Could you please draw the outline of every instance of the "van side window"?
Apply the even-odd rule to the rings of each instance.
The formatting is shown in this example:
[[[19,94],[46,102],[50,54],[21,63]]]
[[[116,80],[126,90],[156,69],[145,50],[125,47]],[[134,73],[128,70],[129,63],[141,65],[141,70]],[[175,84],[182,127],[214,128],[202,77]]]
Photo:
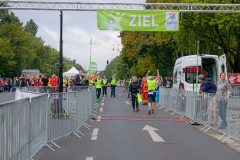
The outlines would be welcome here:
[[[172,83],[176,84],[177,82],[177,71],[175,71],[174,76],[174,82]]]
[[[223,65],[221,65],[221,71],[224,72],[225,72],[225,66]]]

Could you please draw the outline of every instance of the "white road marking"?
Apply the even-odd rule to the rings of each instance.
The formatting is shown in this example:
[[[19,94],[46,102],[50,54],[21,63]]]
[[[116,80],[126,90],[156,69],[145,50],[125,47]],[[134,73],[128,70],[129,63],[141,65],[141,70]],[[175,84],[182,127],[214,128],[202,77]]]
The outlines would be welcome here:
[[[92,135],[91,141],[92,140],[97,140],[98,131],[99,129],[98,128],[94,128]]]
[[[103,104],[105,103],[101,103],[101,106],[105,105]]]
[[[101,101],[104,102],[104,99]]]
[[[101,121],[101,119],[97,119],[97,121]],[[98,118],[101,118],[101,116],[98,116]]]
[[[103,108],[100,108],[100,112],[104,111],[103,110]]]
[[[93,160],[93,157],[86,157],[86,160]]]
[[[104,96],[103,98],[105,98]]]
[[[119,94],[117,95],[121,95],[123,94]]]
[[[159,130],[148,125],[147,125],[141,130],[147,130],[149,133],[154,142],[165,142],[155,131]]]
[[[128,105],[130,105],[130,102],[128,101],[123,101]]]

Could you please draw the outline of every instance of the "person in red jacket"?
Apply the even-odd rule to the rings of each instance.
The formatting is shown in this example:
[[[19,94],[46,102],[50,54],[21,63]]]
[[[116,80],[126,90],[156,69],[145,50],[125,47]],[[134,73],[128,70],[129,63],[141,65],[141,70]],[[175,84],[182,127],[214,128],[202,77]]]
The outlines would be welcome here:
[[[144,76],[141,83],[142,92],[143,102],[142,106],[143,105],[147,105],[148,103],[148,89],[147,85],[148,85],[146,80]]]
[[[2,87],[0,87],[2,92],[3,90],[4,92],[4,87],[5,81],[2,79],[0,86]]]
[[[40,88],[39,86],[40,92],[42,92],[43,86],[42,88],[43,84],[42,77],[40,74],[39,79],[39,84]]]
[[[33,77],[30,81],[31,86],[37,86],[38,85],[38,81],[35,75],[33,75]]]
[[[57,88],[56,88],[58,84],[58,80],[55,74],[54,73],[51,80],[50,81],[52,87],[53,85],[52,89],[54,93],[55,91]]]
[[[31,88],[35,90],[37,85],[38,85],[38,81],[36,76],[34,75],[33,74],[33,78],[30,80]],[[33,88],[33,86],[34,86],[34,87]]]

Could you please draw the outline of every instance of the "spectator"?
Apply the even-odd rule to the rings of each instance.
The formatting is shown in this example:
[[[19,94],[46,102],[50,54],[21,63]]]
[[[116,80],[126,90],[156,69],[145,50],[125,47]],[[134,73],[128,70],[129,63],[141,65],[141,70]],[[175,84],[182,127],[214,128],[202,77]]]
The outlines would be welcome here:
[[[51,77],[53,77],[50,81],[50,83],[52,87],[53,90],[52,91],[54,92],[58,89],[56,88],[58,84],[58,79],[54,73],[53,76]]]
[[[25,78],[23,73],[20,79],[19,89],[21,87],[26,87],[27,85],[26,79]]]
[[[42,89],[43,91],[43,86],[42,88],[43,84],[42,77],[40,74],[38,82],[39,86],[39,91],[42,92],[43,92]]]
[[[47,74],[44,74],[44,77],[42,78],[43,86],[43,92],[46,93],[47,93],[47,90],[48,86],[47,88],[48,84],[49,80],[48,81]]]
[[[199,93],[200,92],[201,93],[205,92],[208,93],[212,93],[208,99],[204,99],[205,106],[208,106],[208,101],[206,100],[210,99],[209,114],[210,115],[209,118],[209,124],[213,127],[217,127],[218,116],[218,112],[217,108],[215,95],[217,90],[217,86],[216,85],[212,80],[211,78],[206,78],[202,75],[200,75],[198,76],[198,80],[201,84]],[[215,122],[216,123],[212,124],[212,115],[215,114],[214,116],[215,118]]]
[[[83,88],[88,88],[89,84],[89,74],[86,74],[82,82],[82,86],[86,86]],[[93,86],[93,84],[90,84],[90,86]]]
[[[65,75],[63,78],[63,92],[66,92],[67,88],[67,82],[68,84],[67,77]]]
[[[3,93],[4,89],[4,85],[5,83],[3,79],[2,80],[1,78],[0,89]]]
[[[221,126],[217,129],[225,129],[227,127],[226,116],[226,112],[228,99],[228,95],[232,95],[233,94],[233,90],[231,86],[226,78],[226,73],[222,72],[220,75],[220,81],[217,82],[217,93],[216,91],[217,97],[217,103],[218,111],[219,115],[222,120]]]
[[[26,80],[26,84],[29,88],[31,86],[30,81],[30,76],[28,74]]]
[[[166,87],[168,88],[172,88],[173,82],[171,79],[171,77],[169,77],[167,78]]]
[[[82,80],[84,79],[83,72],[84,71],[80,70],[78,75],[76,76],[74,82],[76,87],[77,86],[79,86],[77,87],[82,86]],[[80,88],[78,88],[76,89],[80,90]]]

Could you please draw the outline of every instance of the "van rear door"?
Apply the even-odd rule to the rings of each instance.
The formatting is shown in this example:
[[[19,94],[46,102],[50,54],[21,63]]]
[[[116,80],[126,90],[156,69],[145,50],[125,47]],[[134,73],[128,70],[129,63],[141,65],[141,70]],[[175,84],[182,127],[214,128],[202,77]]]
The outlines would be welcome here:
[[[221,56],[220,55],[219,60],[218,71],[219,71],[218,75],[219,77],[220,73],[225,72],[226,74],[226,78],[227,76],[227,72],[226,59],[226,55],[225,54]]]

